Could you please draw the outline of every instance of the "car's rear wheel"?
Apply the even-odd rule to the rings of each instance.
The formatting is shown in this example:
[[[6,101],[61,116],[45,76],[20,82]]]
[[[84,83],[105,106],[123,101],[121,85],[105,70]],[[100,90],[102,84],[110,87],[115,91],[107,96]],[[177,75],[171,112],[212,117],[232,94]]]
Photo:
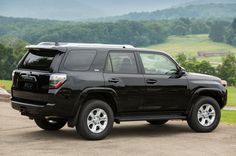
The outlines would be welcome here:
[[[203,96],[199,98],[198,99],[193,108],[191,113],[189,115],[187,120],[188,124],[194,131],[199,132],[210,132],[214,130],[218,125],[220,120],[221,115],[220,108],[218,102],[214,99],[210,97],[207,97]]]
[[[147,120],[147,122],[153,125],[162,125],[168,122],[168,120]]]
[[[38,127],[39,127],[45,130],[58,130],[62,128],[66,124],[67,120],[62,118],[52,117],[42,117],[38,118],[35,118],[34,120]]]
[[[99,100],[91,100],[87,102],[86,102],[83,107],[80,113],[77,125],[76,124],[76,129],[77,131],[83,138],[91,140],[97,140],[105,138],[110,132],[113,126],[114,119],[113,112],[111,108],[106,102]]]

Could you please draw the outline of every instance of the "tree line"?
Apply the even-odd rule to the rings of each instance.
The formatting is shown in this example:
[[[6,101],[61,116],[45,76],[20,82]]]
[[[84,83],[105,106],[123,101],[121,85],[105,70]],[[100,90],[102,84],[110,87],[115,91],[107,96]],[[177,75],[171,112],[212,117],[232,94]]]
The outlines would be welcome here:
[[[176,57],[177,62],[189,72],[193,72],[211,75],[219,77],[222,79],[227,81],[228,83],[228,85],[235,86],[236,86],[236,58],[234,54],[229,54],[222,58],[222,64],[221,64],[216,67],[212,66],[207,60],[199,61],[195,58],[197,57],[192,57],[188,58],[185,54],[181,53],[183,54],[178,54]]]
[[[89,43],[93,42],[100,43],[127,44],[131,44],[135,46],[145,46],[164,42],[166,38],[170,35],[178,35],[197,34],[208,33],[213,22],[212,20],[202,20],[194,19],[182,18],[171,20],[149,21],[127,21],[125,20],[113,22],[90,22],[86,23],[80,22],[70,22],[60,21],[42,20],[22,18],[17,18],[1,17],[0,15],[0,37],[5,36],[12,35],[29,43],[34,44],[44,41],[71,42],[85,42]]]
[[[236,46],[236,18],[231,22],[220,21],[216,21],[211,25],[210,29],[209,38],[214,41],[217,42],[223,42],[231,45]]]

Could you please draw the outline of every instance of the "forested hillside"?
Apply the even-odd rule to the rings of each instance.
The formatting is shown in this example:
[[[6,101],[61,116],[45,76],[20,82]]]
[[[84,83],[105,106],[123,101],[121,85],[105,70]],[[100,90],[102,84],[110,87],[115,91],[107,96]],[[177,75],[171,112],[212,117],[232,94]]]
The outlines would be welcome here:
[[[213,21],[211,20],[191,20],[186,18],[182,18],[173,20],[149,21],[128,21],[106,22],[92,22],[88,23],[76,22],[54,21],[50,20],[42,20],[22,18],[14,18],[0,17],[0,37],[12,35],[29,43],[34,44],[43,41],[49,41],[72,42],[85,42],[92,43],[90,42],[102,43],[125,44],[131,44],[137,46],[146,46],[152,44],[160,43],[164,41],[168,35],[178,35],[195,34],[208,33],[210,28]]]
[[[236,3],[228,4],[218,4],[210,3],[212,4],[208,4],[190,5],[181,7],[170,8],[162,10],[159,10],[151,12],[133,12],[125,15],[112,17],[104,18],[103,20],[107,21],[112,20],[132,20],[136,21],[143,20],[151,20],[172,19],[176,19],[182,17],[186,18],[207,19],[211,18],[220,19],[231,19],[235,17],[236,15]]]

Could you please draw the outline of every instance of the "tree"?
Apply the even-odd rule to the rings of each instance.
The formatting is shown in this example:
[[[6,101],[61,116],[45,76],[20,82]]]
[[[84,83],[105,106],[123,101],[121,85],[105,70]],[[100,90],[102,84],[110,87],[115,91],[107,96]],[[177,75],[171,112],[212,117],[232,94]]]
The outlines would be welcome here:
[[[231,26],[234,31],[235,34],[236,32],[236,18],[235,18],[232,23]]]
[[[209,26],[204,22],[197,21],[192,23],[191,22],[190,29],[191,33],[194,34],[200,34],[209,33]]]
[[[231,44],[235,46],[236,46],[236,34],[232,40],[232,43]]]
[[[176,25],[173,30],[174,34],[179,35],[186,35],[188,31],[187,27],[183,25]]]
[[[1,70],[0,75],[0,79],[11,79],[11,73],[15,66],[14,65],[13,49],[11,48],[5,47],[4,45],[0,44],[0,72]]]
[[[230,27],[226,29],[225,33],[224,37],[225,35],[225,42],[228,44],[232,44],[232,42],[234,38],[235,37],[236,37],[236,35],[234,33],[233,29]]]
[[[176,59],[181,65],[182,66],[188,71],[191,72],[195,72],[199,73],[212,75],[216,75],[216,70],[209,62],[204,60],[205,61],[197,61],[197,59],[195,57],[189,58],[188,59],[186,55],[182,53],[182,54],[177,55]]]
[[[209,38],[214,41],[217,42],[222,42],[224,41],[225,27],[224,23],[220,21],[215,21],[217,22],[214,22],[210,29]]]
[[[176,61],[182,66],[184,66],[187,60],[187,56],[183,53],[181,53],[176,56]]]
[[[228,55],[223,59],[223,63],[217,67],[218,72],[218,76],[222,79],[227,80],[229,85],[232,85],[232,81],[233,83],[236,79],[236,58],[234,54],[230,54]]]

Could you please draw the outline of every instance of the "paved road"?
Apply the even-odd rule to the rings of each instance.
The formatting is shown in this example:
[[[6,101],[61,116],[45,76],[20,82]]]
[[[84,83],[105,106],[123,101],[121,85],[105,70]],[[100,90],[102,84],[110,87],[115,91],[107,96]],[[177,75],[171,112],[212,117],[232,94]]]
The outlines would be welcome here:
[[[188,127],[186,122],[178,121],[172,121],[163,126],[152,126],[144,122],[126,122],[119,125],[115,125],[110,135],[105,140],[99,141],[86,141],[81,139],[76,133],[74,129],[68,128],[63,128],[62,130],[55,132],[46,132],[37,128],[32,120],[29,120],[10,108],[10,104],[6,103],[0,102],[0,156],[11,155],[25,155],[33,156],[41,155],[45,156],[50,155],[86,155],[84,156],[93,155],[116,155],[120,156],[131,155],[151,155],[149,156],[158,155],[197,155],[232,156],[236,156],[236,126],[231,125],[221,124],[214,132],[203,134],[192,132]]]

